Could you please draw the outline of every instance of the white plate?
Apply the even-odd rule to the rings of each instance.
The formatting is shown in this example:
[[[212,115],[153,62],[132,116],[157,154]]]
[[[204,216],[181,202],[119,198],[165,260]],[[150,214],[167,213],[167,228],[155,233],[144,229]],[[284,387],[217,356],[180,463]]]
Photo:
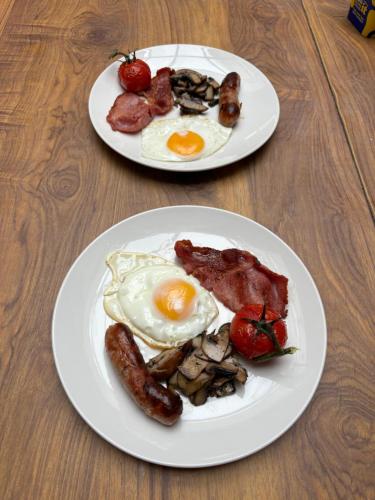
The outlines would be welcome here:
[[[306,267],[291,249],[273,233],[255,222],[239,215],[218,209],[198,206],[177,206],[153,210],[130,217],[105,231],[85,249],[72,266],[63,283],[56,302],[52,325],[53,351],[58,372],[65,390],[76,409],[87,423],[105,439],[122,450],[141,459],[164,465],[179,467],[203,467],[226,463],[251,454],[266,446],[284,433],[301,415],[315,392],[323,369],[326,349],[326,326],[323,306],[317,289]],[[249,377],[244,389],[231,396],[220,399],[210,398],[208,403],[201,407],[192,407],[184,397],[184,412],[179,422],[170,429],[145,416],[132,401],[123,388],[105,352],[104,339],[106,327],[112,322],[105,315],[102,305],[103,288],[112,279],[105,265],[105,257],[111,251],[121,248],[131,251],[149,252],[174,260],[173,247],[175,240],[188,237],[196,244],[219,248],[237,247],[250,250],[266,265],[289,278],[288,345],[299,346],[299,352],[259,366],[249,365]],[[221,306],[218,325],[234,315]],[[138,341],[146,358],[150,357],[150,349]]]
[[[275,130],[279,117],[279,101],[273,86],[263,73],[247,61],[231,53],[219,49],[196,45],[161,45],[137,51],[137,56],[148,63],[153,76],[160,67],[168,66],[177,69],[187,67],[211,76],[220,82],[228,72],[237,71],[241,77],[240,101],[242,102],[241,116],[227,144],[210,157],[187,162],[177,162],[155,161],[141,156],[141,134],[127,134],[113,131],[105,119],[116,97],[123,92],[118,80],[117,72],[120,62],[116,61],[105,69],[98,77],[92,88],[89,99],[89,115],[95,130],[107,145],[122,155],[136,162],[159,169],[175,171],[198,171],[211,169],[232,163],[252,153],[266,142]],[[217,106],[204,113],[208,117],[217,120],[218,108]],[[173,118],[179,116],[179,110],[173,109],[169,114],[155,119]]]

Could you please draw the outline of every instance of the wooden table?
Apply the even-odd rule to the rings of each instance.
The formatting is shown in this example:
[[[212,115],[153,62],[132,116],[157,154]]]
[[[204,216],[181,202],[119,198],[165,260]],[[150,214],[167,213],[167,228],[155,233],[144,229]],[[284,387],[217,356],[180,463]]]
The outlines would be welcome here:
[[[121,1],[38,1],[2,0],[0,7],[0,205],[1,209],[0,448],[0,499],[217,499],[282,498],[293,499],[374,498],[374,270],[375,236],[373,221],[375,198],[375,41],[362,38],[346,20],[349,0],[243,0]],[[72,407],[57,376],[51,350],[50,329],[53,306],[63,278],[77,255],[103,230],[136,212],[174,204],[210,205],[241,213],[270,228],[288,243],[308,266],[320,290],[328,319],[328,355],[322,381],[311,404],[291,430],[263,451],[233,464],[200,470],[179,470],[148,464],[118,451],[93,432]],[[281,100],[281,117],[276,133],[268,143],[256,153],[234,165],[212,171],[186,175],[157,171],[134,164],[111,151],[96,135],[87,116],[87,100],[92,83],[107,64],[107,54],[115,47],[145,47],[165,43],[197,43],[226,49],[254,63],[270,78]]]

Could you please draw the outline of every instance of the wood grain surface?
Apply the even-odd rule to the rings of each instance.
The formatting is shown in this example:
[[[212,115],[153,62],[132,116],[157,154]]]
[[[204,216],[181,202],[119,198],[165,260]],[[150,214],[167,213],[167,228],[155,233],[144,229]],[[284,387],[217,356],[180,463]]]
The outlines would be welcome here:
[[[303,3],[310,27],[319,51],[321,59],[351,151],[361,182],[364,191],[374,217],[375,215],[375,134],[375,85],[370,83],[375,81],[375,37],[370,38],[358,37],[358,32],[354,26],[348,24],[347,17],[347,0],[341,0],[334,2],[319,0],[304,0]]]
[[[363,40],[344,19],[348,5],[345,1],[259,0],[188,0],[138,1],[92,0],[86,3],[74,0],[56,1],[8,0],[1,5],[0,38],[0,242],[1,247],[0,398],[0,499],[252,499],[296,499],[375,498],[374,467],[374,402],[373,377],[375,291],[374,287],[375,235],[370,207],[374,197],[374,142],[374,100],[362,103],[364,88],[373,94],[373,54],[373,40]],[[122,453],[100,438],[75,412],[58,379],[51,352],[50,327],[55,298],[67,270],[86,245],[109,226],[139,211],[175,204],[194,204],[220,207],[246,215],[273,230],[291,246],[308,266],[320,290],[328,320],[328,354],[323,378],[311,404],[292,428],[272,445],[250,457],[228,465],[198,470],[181,470],[148,464]],[[107,54],[115,47],[146,47],[166,43],[195,43],[227,49],[256,64],[274,84],[281,101],[281,118],[274,137],[256,153],[236,164],[213,171],[191,174],[160,172],[132,163],[113,152],[97,137],[88,119],[87,102],[91,85],[107,63]]]

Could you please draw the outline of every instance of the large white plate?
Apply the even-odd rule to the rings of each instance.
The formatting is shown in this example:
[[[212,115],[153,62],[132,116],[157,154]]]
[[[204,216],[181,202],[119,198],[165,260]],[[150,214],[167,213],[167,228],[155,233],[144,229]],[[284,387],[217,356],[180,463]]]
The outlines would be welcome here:
[[[176,206],[157,209],[133,216],[110,228],[91,243],[76,260],[64,280],[55,305],[52,327],[53,351],[58,372],[65,390],[76,409],[88,424],[105,439],[125,452],[150,462],[177,467],[205,467],[229,462],[253,453],[269,444],[284,433],[299,417],[311,399],[317,387],[323,368],[326,349],[326,325],[323,307],[317,288],[303,263],[283,241],[270,231],[255,222],[237,214],[213,208],[194,206]],[[185,398],[182,419],[170,429],[145,416],[132,401],[123,388],[105,352],[104,343],[105,329],[112,322],[104,313],[102,303],[103,289],[110,280],[110,274],[105,265],[105,257],[111,251],[121,248],[131,251],[149,252],[174,260],[173,247],[175,240],[189,237],[195,244],[210,246],[220,249],[235,247],[250,250],[266,265],[289,278],[288,345],[299,346],[299,351],[294,355],[284,357],[262,365],[248,365],[250,375],[244,389],[229,397],[218,399],[212,398],[203,407],[192,407]],[[221,305],[217,326],[234,315]],[[138,341],[145,358],[156,353]]]
[[[153,76],[160,67],[168,66],[177,69],[187,67],[212,76],[220,82],[228,72],[237,71],[241,77],[240,99],[242,103],[241,116],[227,144],[210,157],[187,162],[175,162],[157,161],[142,157],[141,150],[141,134],[125,134],[113,131],[107,122],[106,117],[116,97],[123,91],[118,81],[117,73],[120,62],[117,61],[107,67],[98,77],[92,88],[89,99],[89,112],[92,123],[99,136],[113,149],[122,155],[136,162],[159,169],[175,171],[196,171],[212,169],[232,163],[252,153],[266,142],[275,130],[279,117],[279,103],[277,95],[271,83],[261,71],[245,60],[231,53],[219,49],[196,45],[161,45],[137,51],[137,56],[148,63]],[[217,106],[204,113],[208,117],[217,120],[218,108]],[[155,119],[173,118],[179,116],[179,111],[174,109],[167,115]]]

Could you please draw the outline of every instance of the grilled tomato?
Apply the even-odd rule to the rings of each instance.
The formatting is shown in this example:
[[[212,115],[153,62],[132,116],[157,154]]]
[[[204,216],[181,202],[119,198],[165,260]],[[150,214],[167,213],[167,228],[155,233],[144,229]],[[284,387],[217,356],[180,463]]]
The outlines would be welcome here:
[[[113,58],[120,55],[124,57],[125,61],[120,66],[118,70],[119,81],[121,85],[126,91],[135,93],[143,91],[150,87],[151,79],[151,71],[147,63],[141,60],[136,58],[135,51],[131,53],[127,54],[115,50],[109,58]]]
[[[261,304],[252,304],[250,305],[245,305],[241,310],[237,312],[232,320],[230,330],[230,338],[237,351],[246,358],[256,361],[265,361],[274,357],[289,354],[293,354],[297,349],[293,347],[284,348],[287,340],[287,329],[284,321],[281,316],[266,306]]]

